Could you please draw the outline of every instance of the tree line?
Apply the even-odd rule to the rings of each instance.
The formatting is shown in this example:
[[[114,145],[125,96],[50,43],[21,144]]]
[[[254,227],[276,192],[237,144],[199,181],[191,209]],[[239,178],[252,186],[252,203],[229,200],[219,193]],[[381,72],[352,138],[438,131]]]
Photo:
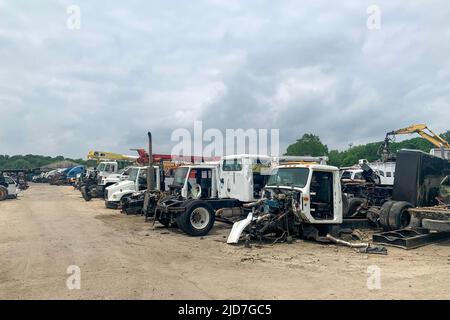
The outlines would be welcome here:
[[[61,156],[52,157],[48,156],[36,155],[29,154],[27,155],[16,155],[12,156],[6,155],[0,155],[0,170],[15,169],[33,169],[48,165],[57,162],[67,160],[75,162],[82,165],[88,165],[88,161],[81,159],[72,159]]]
[[[370,161],[376,161],[379,157],[377,153],[382,141],[374,142],[351,147],[346,150],[340,151],[335,149],[329,150],[328,146],[322,143],[319,136],[310,133],[306,133],[287,148],[285,155],[294,156],[321,156],[325,155],[329,157],[329,164],[340,167],[353,165],[357,163],[359,159],[366,159]],[[66,160],[72,161],[82,165],[94,166],[95,162],[78,159],[72,159],[61,156],[54,157],[28,154],[29,155],[16,155],[12,156],[4,155],[0,155],[0,170],[11,169],[33,169],[48,165],[55,162]],[[428,152],[433,148],[432,144],[420,137],[418,137],[398,142],[394,142],[390,145],[392,152],[402,149],[416,149]],[[445,140],[450,141],[450,130],[441,135]]]
[[[374,142],[356,146],[353,146],[343,151],[335,150],[329,150],[328,146],[322,143],[319,136],[310,133],[306,133],[299,139],[288,147],[285,155],[292,156],[321,156],[325,155],[329,157],[329,164],[340,167],[351,166],[358,163],[358,159],[365,159],[372,161],[379,159],[378,150],[383,141]],[[392,142],[390,146],[391,151],[395,152],[401,149],[414,149],[423,151],[428,153],[434,146],[431,143],[420,137],[418,137],[398,142]],[[450,141],[450,130],[441,135],[445,140]]]

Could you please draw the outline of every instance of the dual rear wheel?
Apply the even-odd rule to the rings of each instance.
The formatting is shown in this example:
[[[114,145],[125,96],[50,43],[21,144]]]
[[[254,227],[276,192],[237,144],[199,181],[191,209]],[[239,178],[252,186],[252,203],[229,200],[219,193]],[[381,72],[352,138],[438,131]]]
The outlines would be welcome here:
[[[194,236],[204,236],[208,234],[212,228],[214,224],[215,220],[215,212],[213,208],[207,202],[200,200],[195,200],[188,202],[185,206],[185,211],[177,216],[176,222],[179,228],[184,232],[189,235]]]

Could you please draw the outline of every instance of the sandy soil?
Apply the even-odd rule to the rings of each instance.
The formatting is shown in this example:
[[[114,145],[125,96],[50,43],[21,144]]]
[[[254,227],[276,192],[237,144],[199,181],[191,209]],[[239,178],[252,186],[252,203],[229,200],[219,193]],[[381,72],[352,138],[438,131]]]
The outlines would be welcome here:
[[[409,251],[389,247],[387,256],[361,254],[349,248],[300,241],[290,244],[255,246],[251,248],[230,246],[225,243],[229,226],[217,224],[209,237],[194,238],[183,235],[176,230],[144,223],[142,216],[125,216],[114,210],[105,209],[102,200],[83,201],[79,192],[69,187],[33,185],[17,199],[0,202],[0,299],[231,299],[404,299],[450,299],[450,240]],[[69,290],[66,286],[68,265],[78,265],[81,269],[81,290]],[[381,273],[381,290],[368,290],[368,266],[379,266]]]

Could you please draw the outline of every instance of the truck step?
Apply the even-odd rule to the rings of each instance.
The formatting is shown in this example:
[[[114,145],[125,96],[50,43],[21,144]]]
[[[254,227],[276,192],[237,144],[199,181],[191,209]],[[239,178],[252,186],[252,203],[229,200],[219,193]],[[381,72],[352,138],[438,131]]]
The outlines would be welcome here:
[[[431,232],[427,229],[423,228],[417,228],[415,229],[402,229],[376,234],[373,235],[373,241],[377,243],[397,247],[404,249],[412,249],[427,245],[428,244],[448,239],[450,238],[450,232]]]

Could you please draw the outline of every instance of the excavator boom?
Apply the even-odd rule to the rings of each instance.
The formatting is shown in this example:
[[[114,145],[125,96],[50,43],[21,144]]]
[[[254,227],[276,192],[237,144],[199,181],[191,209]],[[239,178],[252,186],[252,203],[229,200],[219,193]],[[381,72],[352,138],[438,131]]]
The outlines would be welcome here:
[[[416,124],[408,127],[390,132],[387,135],[389,136],[403,134],[409,134],[416,133],[431,143],[437,148],[450,148],[450,143],[435,133],[431,130],[424,124]]]
[[[136,156],[126,155],[108,152],[98,151],[94,151],[92,150],[88,152],[87,159],[90,160],[98,160],[96,161],[103,160],[107,160],[126,161],[130,161],[134,162],[135,161],[140,157]]]

